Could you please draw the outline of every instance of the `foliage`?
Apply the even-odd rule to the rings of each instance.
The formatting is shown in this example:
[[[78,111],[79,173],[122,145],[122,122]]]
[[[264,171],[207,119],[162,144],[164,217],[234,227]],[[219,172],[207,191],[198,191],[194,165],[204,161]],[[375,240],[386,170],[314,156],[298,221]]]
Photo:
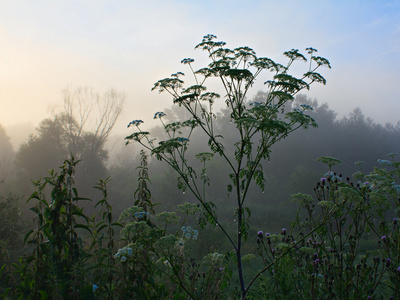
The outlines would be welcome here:
[[[147,154],[141,150],[136,190],[131,205],[121,213],[119,220],[115,223],[108,188],[111,179],[99,180],[95,188],[102,194],[95,204],[97,214],[89,217],[82,205],[84,199],[78,193],[79,178],[76,172],[78,161],[72,158],[64,162],[59,171],[50,171],[49,175],[35,182],[36,189],[28,203],[34,202],[35,226],[26,235],[28,255],[11,264],[9,247],[16,247],[9,237],[19,232],[20,216],[15,197],[2,198],[3,228],[0,244],[0,295],[5,298],[138,299],[361,299],[400,299],[400,239],[399,222],[400,164],[393,153],[377,161],[378,165],[372,172],[366,172],[365,164],[355,163],[360,169],[351,177],[344,178],[338,171],[347,161],[335,158],[331,152],[317,159],[327,171],[314,188],[314,196],[298,193],[292,196],[300,207],[292,223],[276,233],[258,231],[255,239],[245,240],[254,230],[254,214],[266,219],[265,210],[273,205],[254,201],[254,186],[258,185],[263,193],[266,186],[304,190],[314,170],[306,160],[293,164],[293,157],[283,160],[297,168],[285,181],[264,172],[262,161],[271,158],[272,146],[298,128],[316,125],[312,101],[293,100],[293,95],[313,82],[325,83],[325,79],[312,69],[299,79],[287,74],[294,60],[306,60],[296,49],[285,53],[290,62],[284,66],[265,58],[258,58],[250,48],[224,49],[224,42],[215,42],[215,36],[205,37],[197,47],[209,52],[212,61],[208,67],[194,72],[192,59],[182,60],[193,71],[195,84],[184,88],[183,73],[179,72],[156,83],[154,88],[171,93],[175,103],[184,108],[189,117],[185,122],[173,116],[167,123],[168,116],[161,112],[154,114],[163,126],[167,139],[156,143],[147,132],[141,130],[143,120],[134,120],[128,125],[138,128],[126,139],[136,141],[147,147],[156,158],[166,161],[179,176],[178,186],[184,193],[189,190],[197,201],[185,202],[172,211],[163,210],[152,201]],[[252,102],[246,102],[245,96],[257,76],[263,69],[274,71],[268,93],[259,93]],[[62,126],[69,126],[60,114],[60,126],[53,126],[56,119],[44,122],[40,132],[55,142],[70,143]],[[204,83],[213,77],[219,78],[225,88],[227,109],[217,113],[212,109],[219,96],[206,90]],[[373,125],[356,110],[351,116],[338,123],[343,136],[353,125],[381,132],[381,127]],[[314,56],[316,49],[308,48],[311,68],[329,64],[324,58]],[[230,244],[230,251],[223,252],[212,239],[220,239],[216,231],[225,235]],[[227,192],[208,189],[223,186],[220,174],[228,167]],[[162,195],[171,192],[168,172],[168,180],[161,185],[152,183]],[[326,122],[333,122],[334,116],[323,105],[322,112]],[[208,149],[198,147],[205,139],[198,139],[200,130],[206,138]],[[226,211],[217,213],[218,203]],[[395,133],[397,129],[393,127],[386,130]],[[220,119],[233,121],[221,124]],[[256,226],[263,224],[258,217]],[[281,150],[282,157],[288,154]]]
[[[26,229],[28,227],[26,222],[23,218],[21,209],[19,207],[19,203],[20,197],[11,194],[6,197],[0,196],[0,274],[0,290],[8,287],[8,282],[10,278],[12,270],[11,264],[16,261],[24,253],[23,244],[23,233]]]
[[[21,146],[16,154],[16,164],[19,170],[19,180],[24,192],[30,194],[32,190],[26,190],[27,180],[41,176],[46,176],[48,169],[56,169],[65,159],[71,155],[83,161],[76,175],[79,189],[83,192],[90,192],[92,187],[99,178],[105,178],[107,173],[105,162],[108,156],[105,146],[106,141],[122,110],[124,95],[111,90],[101,96],[88,88],[81,88],[73,89],[69,88],[64,90],[64,104],[63,111],[56,113],[50,118],[43,119],[37,129],[37,134],[33,135]]]
[[[4,183],[7,179],[8,180],[12,172],[12,168],[14,152],[10,139],[6,132],[4,128],[0,124],[0,146],[1,144],[0,151],[0,184]]]
[[[149,180],[147,170],[147,155],[142,151],[139,172],[138,188],[135,193],[135,205],[122,212],[119,221],[123,226],[121,234],[126,246],[118,250],[114,257],[120,262],[124,269],[124,277],[119,279],[116,284],[125,293],[121,295],[139,296],[143,298],[186,298],[186,294],[193,299],[206,299],[218,297],[224,294],[219,287],[226,284],[229,274],[223,267],[228,263],[221,254],[215,253],[204,258],[204,264],[196,263],[196,258],[193,254],[193,249],[201,237],[201,233],[189,225],[196,217],[199,212],[199,205],[186,203],[179,205],[176,212],[163,212],[156,214],[154,210],[154,205],[151,200],[151,194],[147,186]]]
[[[266,297],[274,294],[278,300],[281,296],[293,299],[311,298],[316,299],[359,299],[375,297],[399,299],[400,262],[398,256],[399,251],[398,208],[398,193],[396,189],[399,163],[394,160],[392,155],[392,160],[377,160],[382,165],[369,174],[355,173],[354,177],[359,182],[353,183],[349,177],[345,179],[331,171],[332,163],[340,161],[330,157],[322,157],[317,160],[326,164],[329,170],[314,189],[315,197],[304,194],[296,194],[292,197],[300,206],[299,213],[290,232],[283,228],[281,234],[271,235],[260,231],[257,238],[258,252],[269,272],[269,276],[264,276],[260,287],[257,293]],[[395,213],[395,218],[388,222],[388,214]],[[389,166],[391,170],[384,168]]]
[[[295,95],[303,89],[309,89],[312,83],[317,82],[325,84],[325,80],[316,70],[322,66],[330,67],[328,60],[314,55],[316,50],[312,48],[307,48],[310,63],[307,71],[299,78],[289,74],[289,69],[295,61],[307,61],[306,57],[297,50],[293,49],[284,53],[288,60],[285,66],[265,57],[257,57],[253,49],[246,47],[232,49],[224,48],[226,43],[215,41],[215,35],[206,35],[196,48],[207,52],[211,61],[207,67],[194,71],[192,67],[194,60],[190,58],[183,59],[182,63],[188,65],[193,74],[195,84],[184,88],[183,73],[179,72],[155,83],[153,90],[170,93],[175,104],[189,112],[191,118],[185,121],[167,124],[163,122],[164,112],[158,112],[153,116],[162,122],[168,139],[155,144],[154,140],[149,138],[149,132],[141,130],[142,120],[134,120],[128,126],[135,126],[137,130],[125,139],[138,142],[148,149],[160,160],[167,162],[179,175],[178,187],[183,190],[190,190],[202,206],[203,212],[200,225],[204,226],[206,222],[219,226],[235,251],[242,298],[246,296],[246,291],[242,265],[242,239],[247,239],[251,212],[244,204],[253,180],[263,191],[265,182],[261,161],[269,158],[271,147],[297,129],[317,126],[314,120],[304,112],[313,108],[303,104],[300,109],[285,111],[286,103],[293,100]],[[237,221],[236,239],[224,229],[225,225],[219,223],[214,202],[206,199],[205,187],[209,184],[208,175],[198,176],[194,168],[188,164],[186,153],[195,127],[199,127],[207,137],[210,154],[216,154],[223,157],[230,170],[227,192],[234,198],[236,208],[233,213]],[[232,145],[225,144],[222,135],[216,131],[214,123],[217,116],[213,109],[213,105],[221,96],[214,92],[208,92],[205,83],[213,78],[219,79],[224,90],[224,97],[232,122],[232,130],[236,130],[239,139]],[[264,71],[272,72],[272,79],[265,82],[268,88],[268,92],[262,102],[256,102],[246,105],[245,99],[256,78]],[[226,149],[234,149],[232,158]],[[200,174],[206,174],[204,165]]]
[[[3,260],[1,271],[1,295],[16,298],[48,298],[61,299],[65,297],[73,299],[124,299],[128,298],[159,299],[175,297],[185,299],[188,294],[194,299],[214,298],[227,294],[220,288],[227,287],[230,276],[229,258],[217,253],[209,254],[202,259],[196,256],[193,250],[202,239],[202,233],[189,225],[198,217],[199,205],[186,203],[179,206],[177,212],[167,212],[155,213],[147,184],[149,180],[147,170],[147,155],[142,151],[142,156],[135,205],[122,212],[118,223],[113,221],[112,208],[108,201],[107,180],[100,180],[96,188],[101,192],[102,198],[94,205],[99,208],[98,217],[87,217],[79,203],[83,200],[89,200],[80,197],[74,183],[75,169],[78,163],[73,157],[65,161],[59,172],[51,171],[49,176],[35,182],[37,190],[32,194],[28,201],[35,201],[35,206],[31,209],[36,215],[35,221],[36,226],[26,234],[25,239],[32,247],[28,257],[21,257],[18,263],[14,263],[12,267]],[[115,239],[117,227],[122,227],[120,240]],[[5,246],[2,241],[1,257],[6,258]],[[116,252],[117,243],[125,245]],[[201,265],[195,260],[202,260]],[[50,192],[50,198],[46,195]]]

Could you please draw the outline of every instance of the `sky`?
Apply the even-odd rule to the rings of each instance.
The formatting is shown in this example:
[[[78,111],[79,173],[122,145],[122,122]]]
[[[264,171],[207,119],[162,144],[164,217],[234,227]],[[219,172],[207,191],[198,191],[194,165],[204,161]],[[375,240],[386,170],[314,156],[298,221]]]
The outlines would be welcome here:
[[[308,46],[319,50],[318,54],[328,59],[333,68],[320,70],[327,80],[327,86],[312,86],[307,95],[321,103],[325,102],[341,116],[349,114],[355,107],[360,107],[364,115],[380,123],[390,122],[395,123],[400,119],[400,98],[398,92],[400,81],[400,1],[340,0],[323,1],[269,0],[228,1],[208,0],[153,0],[143,1],[101,0],[37,1],[0,0],[0,124],[6,127],[30,122],[35,127],[43,119],[50,116],[52,110],[62,106],[62,89],[88,86],[101,94],[112,88],[127,95],[124,110],[115,128],[115,132],[129,134],[125,126],[133,119],[141,119],[150,123],[155,112],[171,106],[173,101],[165,95],[151,92],[154,82],[178,71],[187,72],[186,66],[179,63],[183,58],[192,57],[195,61],[194,68],[202,68],[207,61],[205,52],[193,49],[206,34],[214,34],[230,48],[249,46],[261,57],[269,57],[279,62],[285,62],[282,52],[295,48],[303,51]],[[264,86],[260,84],[255,87],[254,94]]]

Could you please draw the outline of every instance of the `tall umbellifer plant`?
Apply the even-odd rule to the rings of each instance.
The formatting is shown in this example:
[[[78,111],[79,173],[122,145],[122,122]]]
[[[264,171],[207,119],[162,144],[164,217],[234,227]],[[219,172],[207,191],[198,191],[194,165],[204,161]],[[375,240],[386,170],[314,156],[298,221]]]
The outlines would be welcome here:
[[[271,146],[288,136],[292,132],[300,128],[317,127],[316,121],[305,113],[312,107],[304,105],[299,109],[293,109],[288,105],[301,90],[308,89],[313,82],[325,84],[326,81],[323,76],[316,72],[320,67],[330,67],[329,60],[315,55],[317,50],[307,47],[308,58],[295,49],[283,53],[287,60],[285,65],[277,63],[266,57],[257,57],[255,51],[247,46],[233,49],[225,48],[226,42],[216,41],[215,35],[208,35],[194,48],[206,51],[211,61],[206,67],[194,70],[194,60],[190,58],[183,59],[182,63],[188,66],[194,77],[194,85],[186,87],[183,80],[184,73],[179,72],[156,82],[153,89],[170,94],[175,104],[189,112],[190,118],[186,121],[167,124],[163,121],[164,112],[157,112],[153,118],[160,120],[169,139],[157,143],[151,138],[149,132],[141,130],[142,120],[134,120],[127,127],[136,127],[135,132],[126,137],[128,143],[132,140],[140,143],[159,159],[169,164],[179,175],[179,187],[184,190],[190,190],[203,207],[205,220],[220,227],[231,244],[236,254],[241,294],[244,299],[248,290],[243,274],[242,257],[242,244],[248,233],[250,210],[246,205],[246,198],[253,181],[263,190],[265,182],[261,161],[269,158]],[[237,204],[234,212],[237,223],[236,237],[230,235],[219,221],[212,199],[207,199],[204,190],[209,180],[205,171],[207,161],[216,154],[222,157],[230,169],[228,191],[229,197]],[[238,139],[233,145],[228,145],[217,131],[215,124],[216,115],[214,105],[221,97],[218,93],[207,91],[206,84],[213,79],[219,79],[224,93],[223,98],[230,111],[232,130],[236,130]],[[207,135],[210,152],[201,153],[195,156],[203,162],[200,177],[189,163],[186,153],[189,145],[191,136],[196,127]],[[246,98],[256,79],[264,71],[271,72],[271,79],[265,82],[269,92],[263,102],[246,103]],[[289,69],[297,61],[306,63],[306,72],[298,78],[290,74]],[[234,155],[229,155],[230,149],[234,149]]]

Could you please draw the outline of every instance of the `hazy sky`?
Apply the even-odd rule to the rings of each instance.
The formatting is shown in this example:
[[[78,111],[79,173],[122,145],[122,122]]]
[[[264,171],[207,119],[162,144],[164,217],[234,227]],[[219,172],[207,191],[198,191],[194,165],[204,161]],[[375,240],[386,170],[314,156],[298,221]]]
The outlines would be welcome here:
[[[310,46],[319,50],[319,54],[331,60],[332,69],[321,70],[328,82],[326,86],[314,86],[307,95],[327,104],[341,115],[349,113],[354,107],[359,106],[365,115],[379,122],[397,122],[400,118],[400,98],[398,92],[400,81],[400,1],[354,0],[308,1],[304,0],[224,1],[211,0],[193,1],[188,0],[108,1],[68,1],[38,0],[34,1],[0,0],[0,124],[9,126],[30,121],[35,125],[50,114],[50,108],[62,104],[61,90],[67,87],[89,86],[100,92],[113,88],[127,95],[124,112],[118,124],[119,132],[126,133],[126,124],[133,119],[151,120],[154,113],[172,104],[169,98],[150,91],[156,81],[178,71],[188,72],[180,62],[182,58],[191,57],[200,62],[196,67],[203,67],[205,53],[194,49],[205,34],[211,33],[227,43],[227,47],[250,46],[260,56],[267,56],[279,62],[285,61],[281,54],[285,51],[294,48],[302,50]]]

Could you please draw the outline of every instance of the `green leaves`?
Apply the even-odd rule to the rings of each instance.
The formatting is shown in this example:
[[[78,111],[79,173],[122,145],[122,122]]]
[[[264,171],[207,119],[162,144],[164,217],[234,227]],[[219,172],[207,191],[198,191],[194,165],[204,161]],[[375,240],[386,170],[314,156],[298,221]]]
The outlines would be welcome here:
[[[316,121],[305,112],[313,109],[309,106],[293,109],[290,105],[296,94],[303,90],[308,90],[314,82],[326,84],[326,80],[316,70],[322,66],[331,67],[325,58],[313,56],[316,50],[312,48],[306,49],[310,59],[309,65],[303,76],[299,78],[289,73],[290,69],[295,62],[307,62],[306,56],[296,49],[284,52],[287,62],[283,64],[266,57],[257,57],[256,51],[246,46],[228,49],[225,42],[217,41],[215,35],[206,35],[195,48],[206,51],[210,60],[208,65],[195,71],[193,68],[194,60],[187,57],[180,62],[188,67],[193,74],[195,84],[184,87],[184,82],[178,78],[184,75],[179,71],[170,77],[157,81],[152,90],[167,91],[171,96],[174,103],[191,115],[188,121],[165,124],[159,113],[155,115],[161,122],[167,137],[156,145],[151,140],[147,140],[147,133],[136,126],[139,132],[126,138],[139,142],[151,151],[158,159],[166,161],[178,174],[178,186],[183,192],[190,191],[198,201],[202,210],[198,223],[203,227],[209,223],[219,226],[235,250],[238,264],[238,273],[242,274],[240,253],[242,237],[247,238],[251,212],[244,205],[253,180],[263,191],[265,184],[264,173],[261,164],[262,160],[268,158],[272,147],[275,143],[299,128],[317,127]],[[217,216],[213,199],[209,200],[210,195],[205,191],[210,179],[206,172],[206,164],[217,152],[229,168],[228,194],[232,192],[237,206],[235,210],[238,221],[236,242],[224,228],[223,224],[217,223]],[[232,119],[231,130],[236,132],[237,140],[229,146],[219,133],[218,114],[213,111],[213,103],[222,96]],[[209,152],[202,152],[194,155],[202,164],[200,174],[191,165],[188,151],[189,141],[195,129],[199,129],[207,136]],[[246,98],[257,77],[265,70],[273,72],[265,83],[269,88],[263,101],[248,104]],[[206,84],[211,78],[220,82],[223,93],[207,92]],[[242,297],[245,296],[243,277],[240,275]]]

